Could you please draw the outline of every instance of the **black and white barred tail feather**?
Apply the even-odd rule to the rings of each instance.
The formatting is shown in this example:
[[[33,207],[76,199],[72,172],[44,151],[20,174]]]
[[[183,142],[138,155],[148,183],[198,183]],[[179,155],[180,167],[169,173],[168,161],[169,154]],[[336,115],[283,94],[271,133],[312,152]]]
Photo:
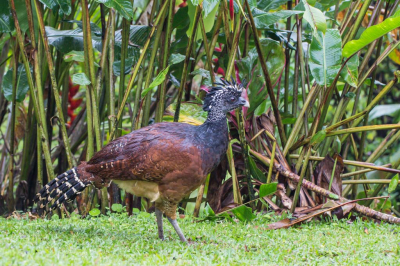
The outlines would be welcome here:
[[[44,186],[37,194],[35,198],[35,202],[38,202],[38,209],[39,213],[45,214],[47,211],[47,205],[54,199],[59,198],[51,207],[53,210],[61,205],[65,201],[70,202],[87,187],[92,182],[84,181],[80,180],[79,175],[77,168],[73,168],[57,177]]]

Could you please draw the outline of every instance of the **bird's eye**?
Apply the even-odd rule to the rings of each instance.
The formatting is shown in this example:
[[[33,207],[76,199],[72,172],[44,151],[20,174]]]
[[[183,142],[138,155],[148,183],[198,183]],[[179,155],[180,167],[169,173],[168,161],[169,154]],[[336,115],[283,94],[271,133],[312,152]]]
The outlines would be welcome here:
[[[236,98],[234,97],[232,97],[229,99],[231,103],[235,102]]]

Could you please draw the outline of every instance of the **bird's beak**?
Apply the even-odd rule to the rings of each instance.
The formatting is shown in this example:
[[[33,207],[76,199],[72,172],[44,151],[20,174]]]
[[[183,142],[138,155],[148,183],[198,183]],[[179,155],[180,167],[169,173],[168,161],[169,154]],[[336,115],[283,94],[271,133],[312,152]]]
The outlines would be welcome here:
[[[249,109],[250,105],[249,102],[245,99],[242,97],[240,97],[239,102],[240,100],[240,105],[246,107],[248,107]]]

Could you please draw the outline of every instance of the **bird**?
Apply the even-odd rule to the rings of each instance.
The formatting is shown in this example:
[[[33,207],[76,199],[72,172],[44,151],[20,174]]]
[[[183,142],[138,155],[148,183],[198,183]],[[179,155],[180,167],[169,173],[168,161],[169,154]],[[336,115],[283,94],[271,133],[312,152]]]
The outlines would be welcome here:
[[[67,171],[49,182],[36,194],[35,199],[39,214],[46,214],[49,209],[54,210],[65,202],[70,202],[88,186],[93,184],[98,190],[113,182],[126,191],[137,196],[146,198],[155,203],[155,211],[159,238],[164,241],[163,222],[163,215],[165,215],[177,233],[181,241],[188,242],[176,221],[176,212],[178,203],[203,183],[208,175],[220,162],[226,153],[229,141],[227,119],[227,113],[243,106],[249,107],[249,102],[241,95],[244,89],[243,85],[233,79],[230,81],[222,79],[213,85],[205,96],[203,103],[203,110],[208,112],[207,118],[203,124],[197,126],[184,123],[172,122],[166,122],[156,123],[131,132],[110,142],[100,150],[87,162],[81,162],[78,166]],[[50,202],[54,202],[50,208],[48,206]]]

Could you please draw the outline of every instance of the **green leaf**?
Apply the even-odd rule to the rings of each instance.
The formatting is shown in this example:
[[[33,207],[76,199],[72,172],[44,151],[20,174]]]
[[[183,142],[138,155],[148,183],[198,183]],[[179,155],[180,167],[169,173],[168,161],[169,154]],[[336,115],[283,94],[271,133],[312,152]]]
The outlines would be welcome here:
[[[189,24],[190,23],[190,19],[188,13],[188,6],[182,8],[181,9],[180,7],[174,16],[173,21],[173,25],[172,23],[173,28],[182,29],[186,28]]]
[[[213,6],[213,8],[207,15],[203,15],[200,19],[204,19],[203,20],[205,31],[206,33],[211,31],[216,20],[215,15],[218,9],[218,2],[217,4]],[[188,29],[186,33],[189,38],[193,29],[194,23],[195,13],[196,7],[198,4],[194,3],[199,0],[191,0],[187,1],[188,7],[188,13],[190,20],[189,28]],[[196,41],[202,38],[201,28],[199,24],[197,27],[196,33],[196,37],[195,39]]]
[[[287,0],[270,0],[266,1],[258,1],[257,6],[260,9],[266,11],[273,10],[278,8],[287,2],[289,1]],[[252,6],[251,3],[251,1],[249,1],[249,5]]]
[[[125,59],[125,61],[124,74],[128,74],[130,72],[133,65],[136,62],[134,57],[129,57]],[[115,61],[113,64],[113,71],[114,75],[119,76],[121,75],[121,61]]]
[[[46,33],[49,40],[49,44],[55,47],[60,52],[64,54],[74,51],[84,51],[83,42],[83,34],[81,26],[82,23],[77,21],[66,21],[70,23],[76,23],[79,27],[72,30],[58,30],[48,26],[46,26]],[[136,62],[140,55],[140,46],[144,45],[149,35],[150,27],[139,25],[131,25],[129,39],[132,45],[128,45],[128,52],[126,58],[133,57]],[[96,50],[101,52],[102,50],[101,30],[96,26],[91,27],[92,35],[92,42],[93,46]],[[121,52],[122,38],[121,29],[115,32],[115,61],[121,60]]]
[[[319,143],[323,141],[326,137],[326,131],[324,130],[322,130],[318,132],[314,135],[313,136],[310,141],[310,145],[314,145]]]
[[[216,218],[215,212],[213,210],[207,202],[206,205],[203,211],[203,213],[205,217],[205,219],[211,219],[211,220]]]
[[[232,212],[240,221],[244,222],[254,220],[252,219],[256,218],[256,215],[254,215],[251,208],[244,205],[241,206],[233,209],[232,208]]]
[[[175,54],[171,54],[168,60],[168,64],[171,65],[173,65],[181,62],[185,60],[185,55],[174,53]]]
[[[252,156],[248,156],[250,169],[251,174],[253,178],[258,180],[264,183],[266,182],[266,178],[262,171],[258,168],[255,162],[251,157]]]
[[[120,212],[118,213],[122,212],[123,208],[124,207],[120,204],[113,204],[111,207],[112,211],[116,212]]]
[[[20,64],[18,67],[17,74],[17,83],[16,100],[17,102],[21,102],[24,100],[27,93],[29,89],[29,85],[24,65]],[[13,79],[13,69],[10,69],[6,74],[3,79],[2,86],[3,93],[5,98],[9,101],[12,101]]]
[[[190,75],[200,75],[205,78],[210,79],[211,79],[210,73],[209,71],[202,68],[199,68],[190,73]]]
[[[334,199],[339,199],[339,196],[335,194],[331,193],[329,194],[329,198]]]
[[[306,0],[302,0],[303,6],[304,4],[305,12],[303,18],[309,23],[315,34],[318,32],[316,31],[322,31],[320,32],[325,33],[327,28],[325,16],[324,15],[320,10],[309,5]]]
[[[336,0],[320,0],[316,1],[322,6],[322,9],[323,11],[328,9],[333,6],[339,1]]]
[[[89,214],[94,217],[95,217],[99,216],[101,212],[100,211],[98,208],[93,208],[93,209],[89,211]]]
[[[48,8],[52,9],[53,10],[59,7],[59,13],[61,16],[66,15],[70,15],[71,11],[71,0],[38,0],[41,2]]]
[[[262,198],[266,196],[268,196],[275,193],[277,190],[277,182],[272,182],[274,183],[267,184],[263,184],[260,186],[259,193],[259,197]]]
[[[91,83],[89,79],[87,77],[85,73],[77,73],[72,76],[72,81],[74,84],[83,85],[90,85]]]
[[[296,10],[283,10],[270,13],[261,10],[255,9],[253,10],[254,20],[257,29],[268,29],[270,25],[271,25],[289,17],[293,15],[300,14],[304,13],[304,11]]]
[[[388,188],[388,193],[391,193],[396,190],[397,186],[398,186],[399,178],[399,174],[396,175],[392,178]]]
[[[388,192],[391,193],[396,190],[397,186],[399,183],[399,174],[395,175],[392,179],[389,184]]]
[[[267,98],[268,93],[265,85],[265,81],[262,69],[258,59],[259,57],[256,48],[251,49],[246,57],[236,61],[239,71],[240,79],[248,81],[248,93],[250,104],[250,108],[248,109],[248,113],[253,112],[265,101],[269,101]],[[271,79],[273,87],[277,82],[283,70],[285,63],[285,57],[284,50],[279,42],[273,40],[268,38],[260,39],[262,52],[264,56]]]
[[[215,8],[219,6],[220,0],[203,0],[203,5],[204,17],[208,17],[208,16]]]
[[[78,62],[83,62],[85,61],[84,56],[84,51],[72,51],[64,55],[64,60],[67,62],[73,62],[71,61]],[[99,64],[96,62],[94,62],[94,65],[97,67],[99,67]]]
[[[348,84],[353,87],[357,87],[358,85],[358,74],[359,58],[358,56],[354,56],[352,57],[351,57],[341,72],[341,75]]]
[[[376,25],[369,27],[363,32],[358,40],[352,40],[346,43],[343,49],[342,53],[344,57],[349,57],[360,50],[364,47],[369,44],[393,30],[400,27],[400,12],[396,12],[394,15],[386,19],[382,22]]]
[[[0,1],[0,33],[4,33],[11,32],[14,30],[14,22],[11,13],[10,8],[8,2],[10,1]]]
[[[163,70],[162,70],[152,82],[149,86],[149,87],[143,90],[141,95],[143,99],[147,94],[149,92],[157,86],[159,85],[165,80],[166,76],[168,73],[170,66],[168,66]]]
[[[150,0],[135,0],[133,4],[133,8],[138,8],[142,10],[144,10],[147,6]]]
[[[396,113],[400,111],[400,104],[387,104],[385,105],[378,105],[373,108],[370,112],[368,121],[372,121],[372,120],[386,115],[387,116],[392,116]]]
[[[310,48],[310,59],[309,66],[314,78],[319,85],[325,86],[329,86],[333,81],[335,77],[339,71],[341,66],[341,37],[339,31],[336,29],[328,29],[324,36],[320,31],[314,36]]]
[[[132,2],[129,0],[95,0],[96,2],[104,4],[105,6],[109,8],[113,8],[122,15],[125,19],[129,20],[133,18],[133,11]]]

